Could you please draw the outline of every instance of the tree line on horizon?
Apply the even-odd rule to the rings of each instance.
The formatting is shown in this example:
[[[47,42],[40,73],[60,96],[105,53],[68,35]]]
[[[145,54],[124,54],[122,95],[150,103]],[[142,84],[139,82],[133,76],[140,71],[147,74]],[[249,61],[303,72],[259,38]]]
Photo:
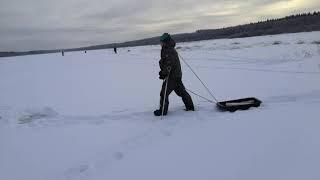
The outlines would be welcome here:
[[[197,30],[196,32],[179,34],[172,35],[176,42],[185,42],[205,40],[215,39],[230,38],[239,38],[257,36],[268,35],[272,35],[286,33],[308,32],[320,30],[320,12],[312,12],[287,16],[282,18],[273,19],[269,19],[265,21],[260,21],[258,22],[217,29],[209,29]],[[0,52],[0,57],[13,56],[35,54],[53,53],[61,51],[75,51],[86,50],[105,49],[117,47],[127,47],[159,44],[159,36],[155,37],[115,44],[116,43],[85,47],[69,49],[57,50],[45,50],[22,52]]]
[[[176,42],[186,42],[195,41],[216,39],[229,38],[238,38],[258,36],[267,35],[271,35],[287,33],[307,32],[316,31],[320,31],[320,12],[316,11],[312,13],[311,12],[287,16],[283,18],[269,19],[265,21],[261,21],[253,23],[217,29],[208,29],[198,30],[192,33],[188,33],[176,34],[172,36]],[[118,47],[126,47],[135,46],[152,45],[159,44],[159,36],[155,37],[139,40],[126,42],[117,44]],[[110,44],[106,45],[92,46],[88,48],[95,48],[100,49],[109,48],[114,46],[114,44]]]
[[[196,32],[208,37],[215,38],[236,38],[256,36],[267,35],[279,34],[286,33],[307,32],[320,30],[320,12],[312,12],[314,13],[308,12],[310,13],[305,13],[287,16],[283,18],[271,19],[264,21],[260,21],[255,23],[251,23],[247,24],[230,27],[218,29],[197,30]]]

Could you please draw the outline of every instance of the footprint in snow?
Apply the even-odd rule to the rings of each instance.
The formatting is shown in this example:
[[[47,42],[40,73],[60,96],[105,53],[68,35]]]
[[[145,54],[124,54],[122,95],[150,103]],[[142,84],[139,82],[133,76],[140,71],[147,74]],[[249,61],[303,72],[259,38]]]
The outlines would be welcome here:
[[[69,179],[70,179],[75,176],[81,174],[85,172],[89,169],[89,165],[84,164],[73,168],[71,168],[65,172],[66,177]]]
[[[38,109],[30,109],[25,111],[22,116],[18,118],[18,123],[21,124],[25,124],[33,122],[37,120],[43,119],[46,118],[50,118],[58,116],[58,113],[51,108],[49,107],[44,107],[46,108]]]
[[[162,131],[163,135],[168,136],[172,136],[172,133],[171,132],[167,130],[164,130]]]
[[[116,160],[120,160],[124,158],[124,154],[121,152],[115,152],[113,155],[113,156]]]

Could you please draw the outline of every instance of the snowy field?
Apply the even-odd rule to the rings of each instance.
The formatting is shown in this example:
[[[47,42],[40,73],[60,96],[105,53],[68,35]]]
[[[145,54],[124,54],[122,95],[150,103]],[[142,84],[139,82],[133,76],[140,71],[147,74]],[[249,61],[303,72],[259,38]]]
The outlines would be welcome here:
[[[176,44],[180,54],[194,69],[220,101],[254,96],[263,101],[262,105],[258,108],[233,113],[217,111],[214,105],[196,96],[191,94],[196,107],[196,112],[185,112],[182,101],[172,92],[168,115],[162,119],[153,116],[153,111],[158,107],[160,90],[162,81],[158,79],[160,46],[149,46],[118,49],[118,54],[114,54],[112,50],[101,50],[82,52],[67,52],[64,56],[53,54],[0,58],[0,180],[7,180],[177,180],[320,180],[320,32],[313,32],[237,39],[225,39]],[[183,80],[187,88],[209,98],[210,96],[182,60]]]

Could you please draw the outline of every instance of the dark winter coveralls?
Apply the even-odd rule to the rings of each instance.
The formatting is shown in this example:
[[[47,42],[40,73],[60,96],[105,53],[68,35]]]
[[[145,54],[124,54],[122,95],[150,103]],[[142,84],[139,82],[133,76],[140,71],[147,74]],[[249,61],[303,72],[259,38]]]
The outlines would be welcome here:
[[[170,38],[168,41],[163,42],[162,48],[161,51],[161,58],[159,62],[159,65],[161,70],[159,73],[160,79],[165,79],[164,83],[163,81],[162,88],[160,94],[160,109],[155,111],[154,113],[156,116],[160,116],[163,108],[164,108],[164,113],[162,114],[166,115],[168,110],[169,103],[169,99],[168,97],[173,90],[177,95],[181,97],[185,105],[187,111],[191,110],[192,111],[194,110],[194,106],[191,97],[186,90],[182,82],[182,74],[180,62],[177,51],[175,49],[175,44],[174,40]],[[168,81],[166,96],[166,100],[163,107],[163,102],[165,94],[166,81]],[[166,78],[169,74],[169,78],[168,76],[167,80]]]

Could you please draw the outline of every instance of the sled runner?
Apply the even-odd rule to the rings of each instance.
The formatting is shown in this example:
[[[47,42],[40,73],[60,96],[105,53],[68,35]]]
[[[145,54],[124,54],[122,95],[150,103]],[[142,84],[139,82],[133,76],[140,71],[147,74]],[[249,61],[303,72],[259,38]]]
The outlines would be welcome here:
[[[248,97],[250,98],[245,98],[233,100],[225,101],[216,103],[218,109],[222,111],[227,111],[234,112],[238,110],[246,110],[250,108],[251,107],[259,107],[262,102],[258,99],[254,97]]]

